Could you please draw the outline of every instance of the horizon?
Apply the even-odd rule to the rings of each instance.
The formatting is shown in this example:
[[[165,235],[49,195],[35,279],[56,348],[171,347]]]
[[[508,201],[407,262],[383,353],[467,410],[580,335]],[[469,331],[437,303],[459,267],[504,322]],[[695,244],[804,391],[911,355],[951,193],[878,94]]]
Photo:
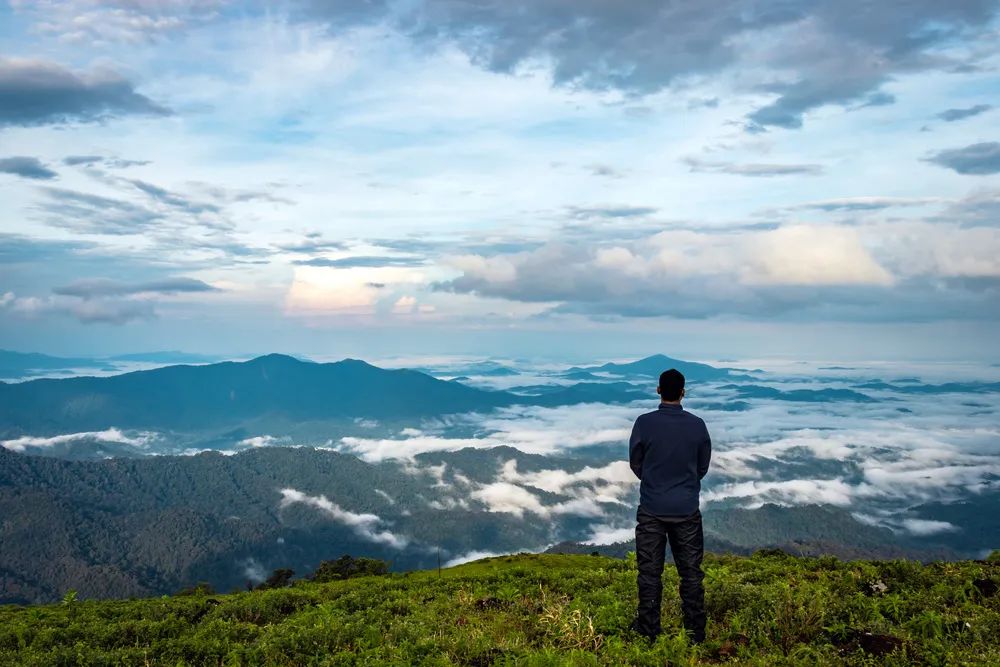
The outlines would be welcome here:
[[[38,354],[55,359],[107,362],[112,365],[96,373],[93,367],[71,365],[54,367],[47,372],[42,369],[33,369],[30,373],[17,377],[0,378],[0,382],[79,376],[109,376],[127,372],[149,370],[176,365],[206,365],[228,362],[242,363],[270,356],[282,356],[309,363],[332,363],[355,360],[386,369],[413,368],[417,370],[432,368],[438,369],[482,362],[523,369],[538,368],[551,370],[579,365],[624,364],[660,357],[683,363],[696,363],[735,370],[758,370],[792,376],[820,371],[848,372],[845,377],[854,373],[893,372],[906,373],[920,372],[923,379],[988,379],[1000,375],[1000,363],[986,363],[965,359],[913,359],[805,358],[776,356],[740,357],[699,357],[658,352],[611,356],[590,356],[574,354],[505,355],[451,354],[390,354],[365,356],[325,352],[308,353],[281,351],[220,354],[186,352],[182,350],[137,350],[107,354],[50,354],[42,352],[0,349],[0,354],[29,355]]]
[[[781,12],[738,0],[720,6],[538,2],[521,5],[386,1],[363,3],[77,0],[0,3],[0,348],[65,356],[102,356],[158,350],[220,355],[282,351],[372,358],[449,354],[579,360],[640,358],[650,349],[689,359],[745,358],[856,361],[998,363],[995,332],[1000,321],[1000,135],[996,132],[1000,86],[1000,5],[992,0],[950,4],[784,3]]]

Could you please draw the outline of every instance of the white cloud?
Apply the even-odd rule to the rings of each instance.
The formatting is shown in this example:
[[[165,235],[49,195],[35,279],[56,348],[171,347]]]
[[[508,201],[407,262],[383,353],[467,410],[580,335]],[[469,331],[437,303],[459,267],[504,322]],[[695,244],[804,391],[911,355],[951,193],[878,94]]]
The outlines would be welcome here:
[[[27,448],[45,448],[82,440],[94,440],[100,442],[123,444],[143,448],[158,438],[158,434],[151,432],[140,432],[133,436],[127,436],[119,429],[113,427],[102,431],[73,433],[48,437],[24,436],[0,442],[0,446],[15,452],[25,452]]]
[[[474,438],[447,438],[435,436],[419,436],[402,439],[373,439],[348,436],[340,439],[335,449],[356,455],[363,460],[371,462],[393,459],[411,458],[417,454],[436,451],[453,451],[467,447],[484,448],[496,446],[495,444],[486,440]]]
[[[282,443],[290,441],[290,439],[285,437],[278,437],[264,434],[266,435],[255,436],[241,440],[237,444],[240,446],[255,448],[263,447],[276,446]]]
[[[433,509],[444,511],[458,509],[464,510],[469,509],[469,502],[464,498],[457,498],[448,496],[444,496],[427,502],[427,506]]]
[[[928,500],[941,496],[958,496],[965,492],[979,492],[989,487],[992,479],[1000,474],[1000,461],[994,461],[981,466],[959,465],[913,467],[913,462],[905,461],[901,465],[883,464],[869,464],[865,466],[864,473],[865,480],[883,495]]]
[[[626,443],[637,408],[633,406],[597,404],[582,404],[552,408],[521,406],[501,409],[487,414],[471,414],[455,417],[453,421],[436,428],[430,423],[423,430],[410,427],[402,430],[399,439],[364,438],[352,436],[341,438],[335,449],[354,454],[367,461],[379,461],[389,459],[409,459],[418,454],[437,451],[454,451],[464,448],[484,449],[507,445],[526,453],[551,454],[578,447],[611,442]],[[427,432],[432,430],[444,431],[448,426],[467,424],[477,426],[485,435],[472,438],[454,438]]]
[[[505,555],[504,553],[479,550],[473,550],[452,558],[443,564],[444,567],[450,567],[481,559]]]
[[[311,496],[292,488],[284,488],[279,490],[282,496],[279,507],[284,508],[297,503],[313,507],[323,512],[335,521],[344,525],[351,527],[358,536],[370,541],[386,545],[396,549],[401,549],[406,547],[410,541],[406,537],[396,535],[389,531],[378,527],[383,523],[381,518],[375,514],[365,513],[355,513],[342,508],[328,499],[325,495]]]
[[[12,0],[12,5],[16,11],[35,14],[37,30],[55,36],[61,41],[77,44],[102,45],[117,43],[141,44],[157,41],[169,33],[212,19],[223,4],[222,0],[97,0]]]
[[[586,517],[604,517],[607,512],[607,505],[618,506],[624,505],[621,497],[633,493],[638,482],[626,463],[618,460],[600,468],[587,467],[575,472],[553,469],[524,473],[518,472],[516,460],[510,459],[503,464],[497,480],[477,488],[470,493],[470,497],[485,504],[491,512],[510,513],[520,517],[529,512],[544,517],[564,515]],[[551,505],[545,505],[537,495],[525,487],[530,487],[569,498]]]
[[[744,292],[734,292],[732,287],[879,285],[892,285],[894,276],[875,259],[858,229],[842,225],[787,223],[775,229],[721,233],[713,231],[671,230],[648,235],[626,245],[584,247],[557,240],[534,250],[514,254],[453,258],[451,265],[464,274],[452,284],[459,289],[474,289],[484,294],[534,300],[587,300],[589,291],[601,299],[656,292],[656,287],[673,278],[698,276],[704,279],[688,288],[709,290],[714,298],[748,298]],[[558,273],[547,270],[553,264],[562,267]]]
[[[242,564],[243,570],[243,574],[250,582],[259,583],[264,581],[267,579],[269,574],[259,561],[253,558],[247,558]]]
[[[329,314],[358,315],[375,315],[377,304],[382,297],[382,290],[379,285],[394,285],[417,286],[427,282],[424,272],[412,268],[392,267],[359,267],[341,268],[318,266],[295,266],[294,277],[285,298],[285,314],[303,316]],[[404,296],[390,306],[401,312],[411,312],[417,304],[414,296]]]
[[[572,493],[574,486],[585,486],[587,491],[596,494],[597,499],[607,502],[617,502],[619,496],[631,490],[639,483],[626,460],[614,461],[602,467],[587,466],[578,471],[570,472],[559,469],[551,469],[522,473],[518,471],[516,459],[510,459],[503,464],[501,471],[501,480],[525,484],[551,493],[560,494]]]
[[[750,284],[796,285],[891,285],[894,279],[886,269],[879,265],[864,246],[857,230],[849,227],[812,225],[786,225],[777,229],[749,236],[743,257],[741,275],[743,282]]]
[[[0,306],[29,319],[52,315],[70,316],[84,324],[124,324],[132,321],[153,319],[157,316],[153,301],[145,298],[105,298],[83,299],[55,294],[42,296],[18,296],[12,292],[6,292],[0,300]]]
[[[913,518],[900,518],[893,516],[891,512],[885,512],[877,516],[854,511],[851,515],[860,522],[868,525],[888,528],[897,532],[903,531],[920,537],[950,532],[956,532],[962,530],[957,526],[946,521],[929,520]]]
[[[591,526],[591,534],[583,541],[589,544],[604,545],[626,542],[635,539],[635,526],[624,527],[605,524]]]
[[[854,495],[858,493],[858,489],[840,479],[797,479],[771,482],[751,481],[723,485],[702,493],[702,502],[707,503],[729,499],[737,499],[744,501],[743,505],[748,508],[757,508],[768,503],[783,505],[826,504],[845,507],[851,505]]]
[[[924,536],[938,534],[948,532],[954,532],[960,529],[949,522],[932,520],[914,519],[902,519],[902,526],[911,533],[918,536]]]
[[[513,514],[518,517],[523,517],[525,511],[542,516],[548,516],[549,511],[535,494],[517,485],[503,482],[496,482],[485,486],[471,493],[470,497],[485,504],[490,512]]]

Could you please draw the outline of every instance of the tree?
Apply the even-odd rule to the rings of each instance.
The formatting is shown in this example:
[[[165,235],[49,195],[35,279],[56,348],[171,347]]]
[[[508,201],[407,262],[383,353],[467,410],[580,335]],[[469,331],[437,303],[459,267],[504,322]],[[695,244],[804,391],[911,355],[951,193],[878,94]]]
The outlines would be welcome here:
[[[320,583],[345,579],[360,576],[383,575],[388,573],[388,564],[382,560],[364,557],[356,558],[346,554],[333,561],[322,561],[315,571],[312,576],[313,581]]]
[[[286,587],[290,584],[294,571],[287,568],[280,568],[275,570],[266,581],[257,586],[258,590],[274,589]]]
[[[192,586],[186,587],[178,591],[175,595],[180,596],[197,596],[214,595],[216,592],[210,583],[202,581]]]

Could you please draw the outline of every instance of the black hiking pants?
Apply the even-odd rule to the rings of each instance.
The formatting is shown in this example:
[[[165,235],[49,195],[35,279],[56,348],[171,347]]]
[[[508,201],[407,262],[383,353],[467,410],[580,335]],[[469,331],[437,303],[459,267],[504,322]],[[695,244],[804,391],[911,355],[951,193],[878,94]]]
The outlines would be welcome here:
[[[705,611],[702,564],[704,549],[702,519],[700,511],[688,517],[680,518],[654,516],[640,508],[637,512],[636,541],[638,600],[636,630],[651,637],[661,631],[661,621],[662,575],[665,557],[665,548],[668,541],[680,579],[679,589],[684,627],[694,641],[703,641],[705,636],[706,615]]]

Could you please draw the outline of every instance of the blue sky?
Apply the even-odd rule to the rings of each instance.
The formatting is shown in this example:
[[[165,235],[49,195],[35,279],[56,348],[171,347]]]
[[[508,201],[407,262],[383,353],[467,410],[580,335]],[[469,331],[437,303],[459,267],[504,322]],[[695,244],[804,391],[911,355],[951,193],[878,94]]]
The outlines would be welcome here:
[[[781,356],[817,359],[996,359],[995,333],[1000,315],[1000,66],[997,2],[784,2],[420,1],[226,3],[179,0],[14,1],[0,9],[0,347],[66,354],[105,354],[167,348],[216,353],[288,352],[364,356],[446,353],[545,356],[635,356],[658,352],[701,358]]]

